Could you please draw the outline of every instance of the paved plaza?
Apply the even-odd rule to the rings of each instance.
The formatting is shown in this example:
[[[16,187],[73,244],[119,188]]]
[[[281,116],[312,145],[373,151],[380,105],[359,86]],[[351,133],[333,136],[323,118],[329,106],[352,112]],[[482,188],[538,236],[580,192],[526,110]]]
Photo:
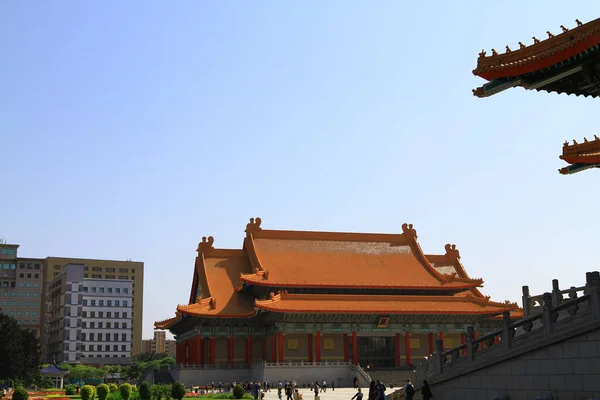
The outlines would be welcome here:
[[[357,390],[352,388],[337,388],[332,391],[329,387],[326,392],[319,394],[321,400],[350,400],[357,392]],[[299,393],[301,393],[304,400],[314,400],[314,392],[308,388],[298,388]],[[265,400],[278,400],[277,395],[277,389],[273,390],[272,388],[271,392],[265,393]],[[362,388],[364,395],[364,399],[367,399],[368,392],[368,388]],[[397,389],[391,389],[387,389],[390,393]],[[286,399],[285,394],[282,399],[284,400]]]

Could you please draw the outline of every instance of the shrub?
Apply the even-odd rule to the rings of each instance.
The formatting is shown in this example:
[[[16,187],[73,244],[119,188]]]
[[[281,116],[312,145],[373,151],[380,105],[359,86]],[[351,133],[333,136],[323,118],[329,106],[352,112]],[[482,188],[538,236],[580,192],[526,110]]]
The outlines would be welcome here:
[[[81,388],[80,392],[82,400],[93,400],[94,398],[95,393],[95,389],[93,386],[89,385],[85,385]]]
[[[121,397],[122,400],[129,400],[132,390],[132,386],[128,383],[124,383],[119,386],[119,390]]]
[[[149,383],[147,381],[143,381],[140,386],[139,389],[139,395],[142,400],[150,400],[152,396]]]
[[[76,389],[74,385],[68,385],[65,389],[65,395],[69,396],[70,395],[75,395],[76,393]]]
[[[109,387],[105,384],[101,384],[97,386],[96,390],[98,398],[98,400],[106,400],[108,396],[109,392]]]
[[[232,394],[236,399],[240,399],[244,396],[245,392],[245,390],[242,385],[238,384],[233,388]]]
[[[29,397],[26,389],[22,386],[18,386],[14,391],[12,397],[12,399],[17,400],[28,400],[28,396]]]
[[[119,390],[117,385],[113,383],[112,382],[109,386],[109,389],[110,393],[115,393],[119,391],[117,390]]]
[[[171,397],[177,400],[181,400],[185,395],[186,389],[185,391],[185,387],[182,382],[178,381],[172,384],[171,391]]]

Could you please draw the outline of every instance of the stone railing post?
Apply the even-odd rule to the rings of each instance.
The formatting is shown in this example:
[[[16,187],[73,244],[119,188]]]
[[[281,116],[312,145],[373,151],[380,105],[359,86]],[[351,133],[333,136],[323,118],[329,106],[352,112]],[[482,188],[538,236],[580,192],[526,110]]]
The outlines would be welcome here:
[[[503,313],[502,334],[501,341],[507,351],[511,348],[512,337],[512,333],[510,328],[509,327],[511,323],[510,316],[510,312],[508,311],[504,311]]]
[[[553,279],[552,282],[552,302],[554,307],[555,307],[561,304],[560,303],[562,299],[562,295],[560,293],[559,282],[557,279]]]
[[[600,272],[596,271],[586,273],[586,285],[587,291],[590,296],[590,305],[593,315],[595,319],[600,320]]]
[[[544,334],[549,336],[552,332],[552,323],[553,323],[552,319],[553,297],[551,293],[547,292],[543,294],[543,303],[544,301],[543,309],[542,322],[544,329]]]
[[[442,355],[443,349],[443,341],[439,339],[437,339],[435,345],[435,349],[434,358],[436,365],[436,374],[440,374],[443,372],[443,368],[444,360]]]
[[[527,286],[522,286],[522,305],[524,316],[525,317],[529,316],[530,308],[530,303],[529,296],[530,298],[529,287]]]
[[[473,342],[474,338],[474,328],[473,326],[469,326],[468,328],[467,326],[466,345],[466,355],[468,363],[472,363],[473,362],[474,354]]]

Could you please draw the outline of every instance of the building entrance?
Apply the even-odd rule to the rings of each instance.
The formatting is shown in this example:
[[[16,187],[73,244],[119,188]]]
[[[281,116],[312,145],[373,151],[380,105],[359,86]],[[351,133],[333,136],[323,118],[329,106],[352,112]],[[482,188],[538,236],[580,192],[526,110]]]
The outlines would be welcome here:
[[[358,357],[358,361],[361,366],[365,366],[369,365],[373,367],[386,368],[391,368],[395,367],[395,342],[394,337],[357,337]]]

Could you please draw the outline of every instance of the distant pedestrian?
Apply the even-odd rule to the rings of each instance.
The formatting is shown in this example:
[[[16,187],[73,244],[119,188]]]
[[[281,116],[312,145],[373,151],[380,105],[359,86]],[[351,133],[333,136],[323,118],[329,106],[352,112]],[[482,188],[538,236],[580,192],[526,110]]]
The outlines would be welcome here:
[[[405,397],[406,395],[406,400],[413,400],[414,395],[415,391],[414,387],[411,382],[410,378],[408,378],[404,387]]]
[[[424,379],[423,384],[421,391],[422,396],[423,400],[429,400],[433,398],[433,395],[429,385],[427,381],[425,380]]]
[[[359,386],[357,393],[350,399],[353,400],[356,398],[358,400],[362,400],[363,398],[363,394],[361,389]]]

